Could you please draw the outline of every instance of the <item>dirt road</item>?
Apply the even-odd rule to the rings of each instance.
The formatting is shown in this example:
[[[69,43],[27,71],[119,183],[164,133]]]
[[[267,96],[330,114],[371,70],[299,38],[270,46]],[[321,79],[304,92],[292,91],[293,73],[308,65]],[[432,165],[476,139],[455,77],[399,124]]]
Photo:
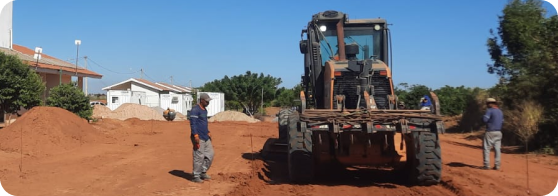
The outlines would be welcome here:
[[[529,195],[545,195],[549,193],[558,185],[558,158],[554,156],[536,155],[529,155],[529,190],[527,186],[526,159],[525,155],[511,153],[505,147],[502,157],[502,170],[481,170],[482,162],[481,139],[469,135],[455,134],[441,135],[443,154],[443,180],[440,185],[427,187],[412,187],[407,185],[404,179],[404,175],[383,170],[367,169],[356,171],[347,170],[335,171],[328,177],[320,180],[315,184],[303,186],[292,185],[288,184],[287,165],[283,160],[287,157],[277,157],[277,161],[264,161],[258,160],[261,169],[259,180],[253,180],[248,188],[254,192],[255,187],[264,187],[259,189],[261,195],[376,195],[458,195],[462,196],[481,195]]]
[[[188,122],[141,121],[136,119],[131,119],[126,121],[106,120],[96,123],[93,127],[104,135],[106,139],[79,145],[67,150],[59,148],[46,154],[27,154],[14,151],[0,151],[0,180],[4,188],[12,195],[184,195],[196,193],[198,195],[282,195],[418,195],[526,195],[526,162],[524,156],[517,154],[503,154],[502,171],[485,171],[478,168],[483,163],[479,139],[467,140],[465,135],[445,135],[441,136],[443,157],[443,184],[429,187],[410,187],[405,185],[405,181],[388,171],[378,170],[365,170],[361,171],[347,170],[333,171],[332,177],[323,179],[312,185],[293,185],[288,183],[286,162],[279,160],[263,162],[257,153],[269,137],[277,137],[277,124],[264,122],[258,123],[228,122],[210,123],[216,154],[216,159],[209,173],[214,179],[200,185],[190,182],[192,166],[191,147],[188,136],[189,132]],[[550,157],[532,156],[529,163],[531,195],[545,195],[552,191],[558,182],[558,158]],[[0,129],[0,137],[5,131]]]

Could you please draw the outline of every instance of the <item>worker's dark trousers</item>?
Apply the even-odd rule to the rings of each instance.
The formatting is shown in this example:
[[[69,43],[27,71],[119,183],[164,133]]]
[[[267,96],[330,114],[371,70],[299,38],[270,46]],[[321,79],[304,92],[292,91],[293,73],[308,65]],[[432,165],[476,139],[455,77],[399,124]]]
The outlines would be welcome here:
[[[502,132],[498,131],[487,131],[484,136],[483,143],[483,150],[484,166],[486,167],[490,167],[490,152],[492,148],[493,147],[494,147],[495,155],[494,159],[495,167],[499,167],[501,163],[500,156],[501,158],[501,148]]]
[[[196,150],[193,151],[193,172],[194,178],[200,177],[200,174],[208,171],[212,163],[214,155],[214,152],[212,144],[210,139],[206,141],[200,139],[200,148]]]

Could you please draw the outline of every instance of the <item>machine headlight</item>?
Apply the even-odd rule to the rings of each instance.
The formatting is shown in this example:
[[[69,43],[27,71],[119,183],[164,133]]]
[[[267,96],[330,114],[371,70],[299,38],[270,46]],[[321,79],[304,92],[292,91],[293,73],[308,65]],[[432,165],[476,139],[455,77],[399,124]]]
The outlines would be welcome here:
[[[378,31],[378,29],[379,31],[381,27],[380,26],[380,25],[376,24],[374,27],[374,29]]]
[[[325,25],[321,25],[323,26],[320,26],[320,31],[324,32],[325,30],[326,32],[327,28]]]

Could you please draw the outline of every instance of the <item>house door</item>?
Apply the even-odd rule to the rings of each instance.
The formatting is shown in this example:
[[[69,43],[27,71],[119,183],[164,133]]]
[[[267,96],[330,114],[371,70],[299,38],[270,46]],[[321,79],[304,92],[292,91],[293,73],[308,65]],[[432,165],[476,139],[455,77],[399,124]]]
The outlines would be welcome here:
[[[111,105],[110,103],[111,107],[110,108],[111,110],[115,110],[117,108],[121,105],[121,101],[119,96],[112,96],[111,99]]]

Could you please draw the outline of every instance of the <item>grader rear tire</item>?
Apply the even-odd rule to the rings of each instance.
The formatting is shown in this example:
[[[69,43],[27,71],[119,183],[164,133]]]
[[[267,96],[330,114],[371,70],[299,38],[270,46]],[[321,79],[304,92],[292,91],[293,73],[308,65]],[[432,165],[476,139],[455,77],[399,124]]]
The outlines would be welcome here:
[[[441,149],[436,133],[426,132],[413,132],[408,135],[407,146],[407,164],[409,171],[409,181],[414,185],[424,186],[435,185],[439,183],[441,179],[442,168]]]
[[[278,141],[281,143],[287,143],[288,141],[289,124],[288,119],[289,115],[291,115],[294,111],[287,109],[282,109],[277,115],[278,119],[279,135]]]
[[[307,183],[311,182],[314,178],[314,163],[312,153],[312,136],[311,132],[301,132],[299,128],[300,124],[299,116],[298,112],[294,112],[288,116],[288,123],[289,127],[288,138],[288,168],[290,180],[295,183]]]

